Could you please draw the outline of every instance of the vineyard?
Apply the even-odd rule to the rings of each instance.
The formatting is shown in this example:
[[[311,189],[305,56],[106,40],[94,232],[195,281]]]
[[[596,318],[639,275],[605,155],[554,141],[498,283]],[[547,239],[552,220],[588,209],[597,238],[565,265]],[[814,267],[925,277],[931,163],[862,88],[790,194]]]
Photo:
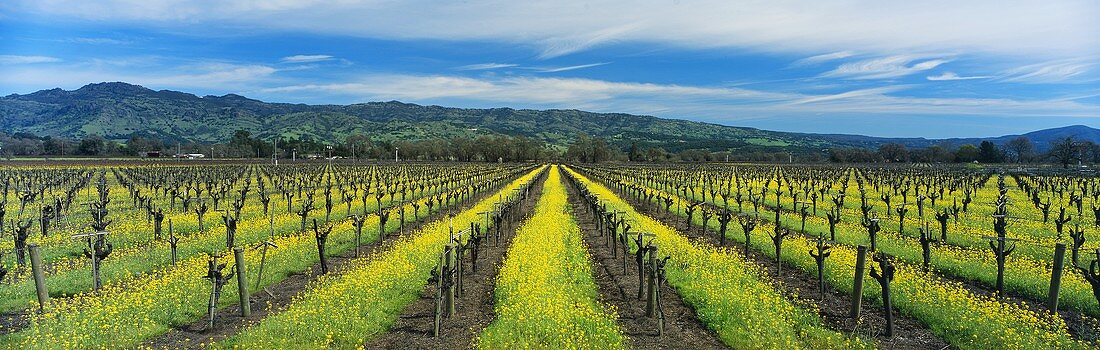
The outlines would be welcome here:
[[[674,349],[1089,349],[1100,345],[1100,180],[1066,173],[1033,173],[950,166],[864,167],[730,164],[592,165],[435,163],[221,164],[119,162],[111,165],[6,166],[0,169],[0,349],[230,348],[257,349],[526,348],[563,349],[669,348]]]

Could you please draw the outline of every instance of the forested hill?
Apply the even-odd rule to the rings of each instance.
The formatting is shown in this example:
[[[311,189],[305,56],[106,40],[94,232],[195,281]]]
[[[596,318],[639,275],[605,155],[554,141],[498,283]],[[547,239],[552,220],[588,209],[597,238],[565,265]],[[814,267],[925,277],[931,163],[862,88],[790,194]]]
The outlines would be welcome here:
[[[552,145],[565,146],[579,133],[604,138],[622,148],[635,141],[644,146],[659,146],[671,151],[702,148],[713,150],[818,152],[833,147],[875,147],[886,142],[899,142],[911,147],[920,147],[939,142],[972,143],[977,139],[930,140],[921,138],[898,139],[848,135],[789,133],[618,113],[594,113],[575,110],[473,109],[425,106],[394,101],[341,105],[317,105],[269,103],[233,94],[201,97],[187,93],[167,90],[156,91],[132,84],[116,82],[91,84],[75,90],[50,89],[23,95],[0,96],[0,131],[74,138],[94,134],[121,141],[135,135],[170,141],[222,142],[231,138],[236,130],[243,129],[262,139],[278,135],[294,137],[307,136],[317,140],[341,140],[354,133],[366,134],[378,140],[411,140],[492,134],[521,135],[542,140]],[[1083,125],[1035,132],[1027,135],[1041,148],[1055,137],[1073,136],[1100,143],[1100,131]],[[991,139],[998,143],[1008,142],[1013,136]]]

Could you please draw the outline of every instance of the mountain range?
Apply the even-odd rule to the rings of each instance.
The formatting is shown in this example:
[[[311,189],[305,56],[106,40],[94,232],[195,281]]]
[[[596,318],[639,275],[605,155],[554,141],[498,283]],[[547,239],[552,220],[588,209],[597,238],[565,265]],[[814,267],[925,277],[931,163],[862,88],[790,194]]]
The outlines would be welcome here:
[[[53,89],[0,97],[0,131],[73,138],[94,134],[117,140],[138,136],[155,138],[167,141],[222,142],[230,139],[236,130],[247,130],[257,137],[308,137],[318,140],[340,140],[353,133],[363,133],[377,140],[409,140],[487,135],[520,135],[542,140],[553,146],[564,147],[579,133],[606,139],[612,144],[624,148],[635,142],[642,146],[659,146],[671,151],[690,149],[728,150],[741,152],[760,151],[818,152],[824,149],[843,147],[873,148],[885,143],[900,143],[910,147],[923,147],[935,144],[951,146],[988,140],[1001,145],[1018,136],[1028,137],[1041,152],[1054,140],[1068,136],[1100,143],[1100,130],[1082,125],[1070,126],[991,138],[928,139],[924,138],[887,138],[856,135],[781,132],[656,117],[616,113],[597,113],[563,109],[540,110],[503,108],[477,109],[417,105],[395,101],[337,105],[313,105],[264,102],[234,94],[200,97],[189,93],[167,90],[158,91],[122,82],[88,84],[76,90]]]

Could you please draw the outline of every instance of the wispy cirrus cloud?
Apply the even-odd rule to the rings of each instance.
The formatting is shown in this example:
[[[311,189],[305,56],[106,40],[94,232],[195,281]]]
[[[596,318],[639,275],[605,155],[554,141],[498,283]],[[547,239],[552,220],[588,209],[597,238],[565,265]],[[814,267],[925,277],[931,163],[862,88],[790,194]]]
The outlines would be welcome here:
[[[0,64],[5,65],[25,64],[46,63],[60,62],[63,60],[57,57],[43,56],[8,55],[0,55]]]
[[[284,57],[281,60],[281,62],[286,63],[308,63],[328,61],[336,60],[337,58],[333,56],[329,55],[323,55],[315,54],[313,55],[296,55]]]
[[[909,55],[895,55],[884,57],[864,60],[842,64],[833,70],[822,74],[823,77],[831,77],[851,79],[880,79],[901,77],[935,68],[950,61],[946,59],[927,59],[921,60],[921,56]]]
[[[829,94],[810,96],[793,101],[789,104],[795,105],[815,103],[825,102],[839,100],[856,98],[868,96],[880,96],[885,94],[902,90],[906,88],[905,86],[885,86],[887,87],[882,87],[854,90],[833,94]]]
[[[1092,62],[1081,59],[1072,59],[1068,60],[1060,60],[1022,66],[1006,70],[1000,80],[1006,82],[1041,83],[1053,83],[1066,81],[1084,74],[1089,71],[1092,67],[1098,64],[1097,62]]]
[[[579,65],[563,66],[522,66],[518,64],[504,63],[489,63],[473,64],[456,67],[455,69],[461,71],[492,70],[498,69],[513,68],[528,70],[543,73],[549,73],[570,71],[594,67],[610,64],[610,62],[602,62],[598,63],[584,64]]]
[[[44,81],[49,82],[50,86],[76,88],[92,82],[121,81],[150,87],[191,90],[202,89],[209,91],[236,92],[255,88],[265,83],[272,83],[271,79],[279,70],[270,66],[259,64],[236,64],[212,61],[210,62],[194,62],[184,65],[166,67],[158,65],[151,70],[145,69],[136,69],[132,66],[106,65],[89,62],[75,62],[67,64],[42,66],[10,66],[6,68],[0,67],[0,76],[4,76],[5,83],[15,86],[34,86]]]
[[[992,76],[960,76],[953,72],[945,72],[938,75],[931,76],[927,76],[926,79],[930,81],[945,81],[964,80],[985,79],[992,78]]]
[[[606,65],[611,63],[609,62],[603,62],[599,63],[596,63],[577,65],[557,67],[537,67],[529,68],[538,72],[545,73],[549,73],[569,71],[588,68]]]
[[[489,70],[506,68],[517,67],[519,64],[497,63],[483,63],[479,64],[473,64],[457,67],[454,69],[461,70]]]
[[[1093,0],[1019,0],[1008,6],[997,0],[900,2],[883,2],[871,7],[860,1],[807,2],[792,0],[757,2],[710,0],[687,2],[647,2],[567,0],[548,2],[474,0],[441,4],[430,0],[414,0],[398,2],[355,1],[328,2],[318,7],[319,1],[261,1],[245,0],[213,1],[148,0],[135,7],[132,0],[109,0],[76,2],[61,0],[14,0],[5,7],[14,15],[54,16],[58,18],[97,21],[116,21],[160,27],[199,28],[217,33],[228,27],[274,32],[294,31],[386,39],[468,40],[502,42],[529,46],[540,58],[552,58],[619,42],[658,44],[667,47],[710,48],[737,48],[800,54],[848,50],[880,55],[919,51],[1003,54],[1056,58],[1075,57],[1100,53],[1100,36],[1096,36],[1094,14],[1100,13],[1100,3]]]
[[[718,122],[729,122],[745,119],[780,116],[797,116],[807,118],[823,118],[822,113],[882,115],[967,115],[1001,117],[1052,116],[1100,118],[1098,106],[1071,100],[1040,100],[914,97],[893,94],[913,87],[909,85],[890,86],[816,94],[748,89],[733,87],[620,82],[579,78],[507,77],[483,77],[477,78],[457,76],[385,74],[365,76],[353,81],[334,84],[313,84],[291,85],[263,89],[257,92],[271,96],[300,96],[314,94],[347,96],[359,101],[395,99],[420,103],[457,103],[465,105],[494,105],[505,104],[521,108],[578,108],[601,112],[621,112],[674,117],[686,115]]]
[[[68,42],[85,44],[98,45],[127,45],[133,42],[130,40],[118,39],[114,38],[96,37],[76,37],[72,38],[65,39],[62,41]]]
[[[828,53],[809,57],[798,60],[792,63],[789,67],[803,67],[817,65],[826,62],[842,59],[854,56],[855,53],[848,51],[840,51],[838,52]]]

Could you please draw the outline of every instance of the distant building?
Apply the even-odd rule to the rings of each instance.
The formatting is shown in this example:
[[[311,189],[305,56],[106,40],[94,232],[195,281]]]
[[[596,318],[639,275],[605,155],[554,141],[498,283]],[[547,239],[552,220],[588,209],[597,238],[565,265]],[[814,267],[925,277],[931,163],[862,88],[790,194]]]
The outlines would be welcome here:
[[[205,158],[205,155],[200,153],[191,153],[189,154],[177,154],[173,157],[177,158],[196,159],[202,158]]]
[[[145,155],[148,158],[160,158],[161,156],[161,152],[159,151],[149,151],[151,152],[146,152]]]

